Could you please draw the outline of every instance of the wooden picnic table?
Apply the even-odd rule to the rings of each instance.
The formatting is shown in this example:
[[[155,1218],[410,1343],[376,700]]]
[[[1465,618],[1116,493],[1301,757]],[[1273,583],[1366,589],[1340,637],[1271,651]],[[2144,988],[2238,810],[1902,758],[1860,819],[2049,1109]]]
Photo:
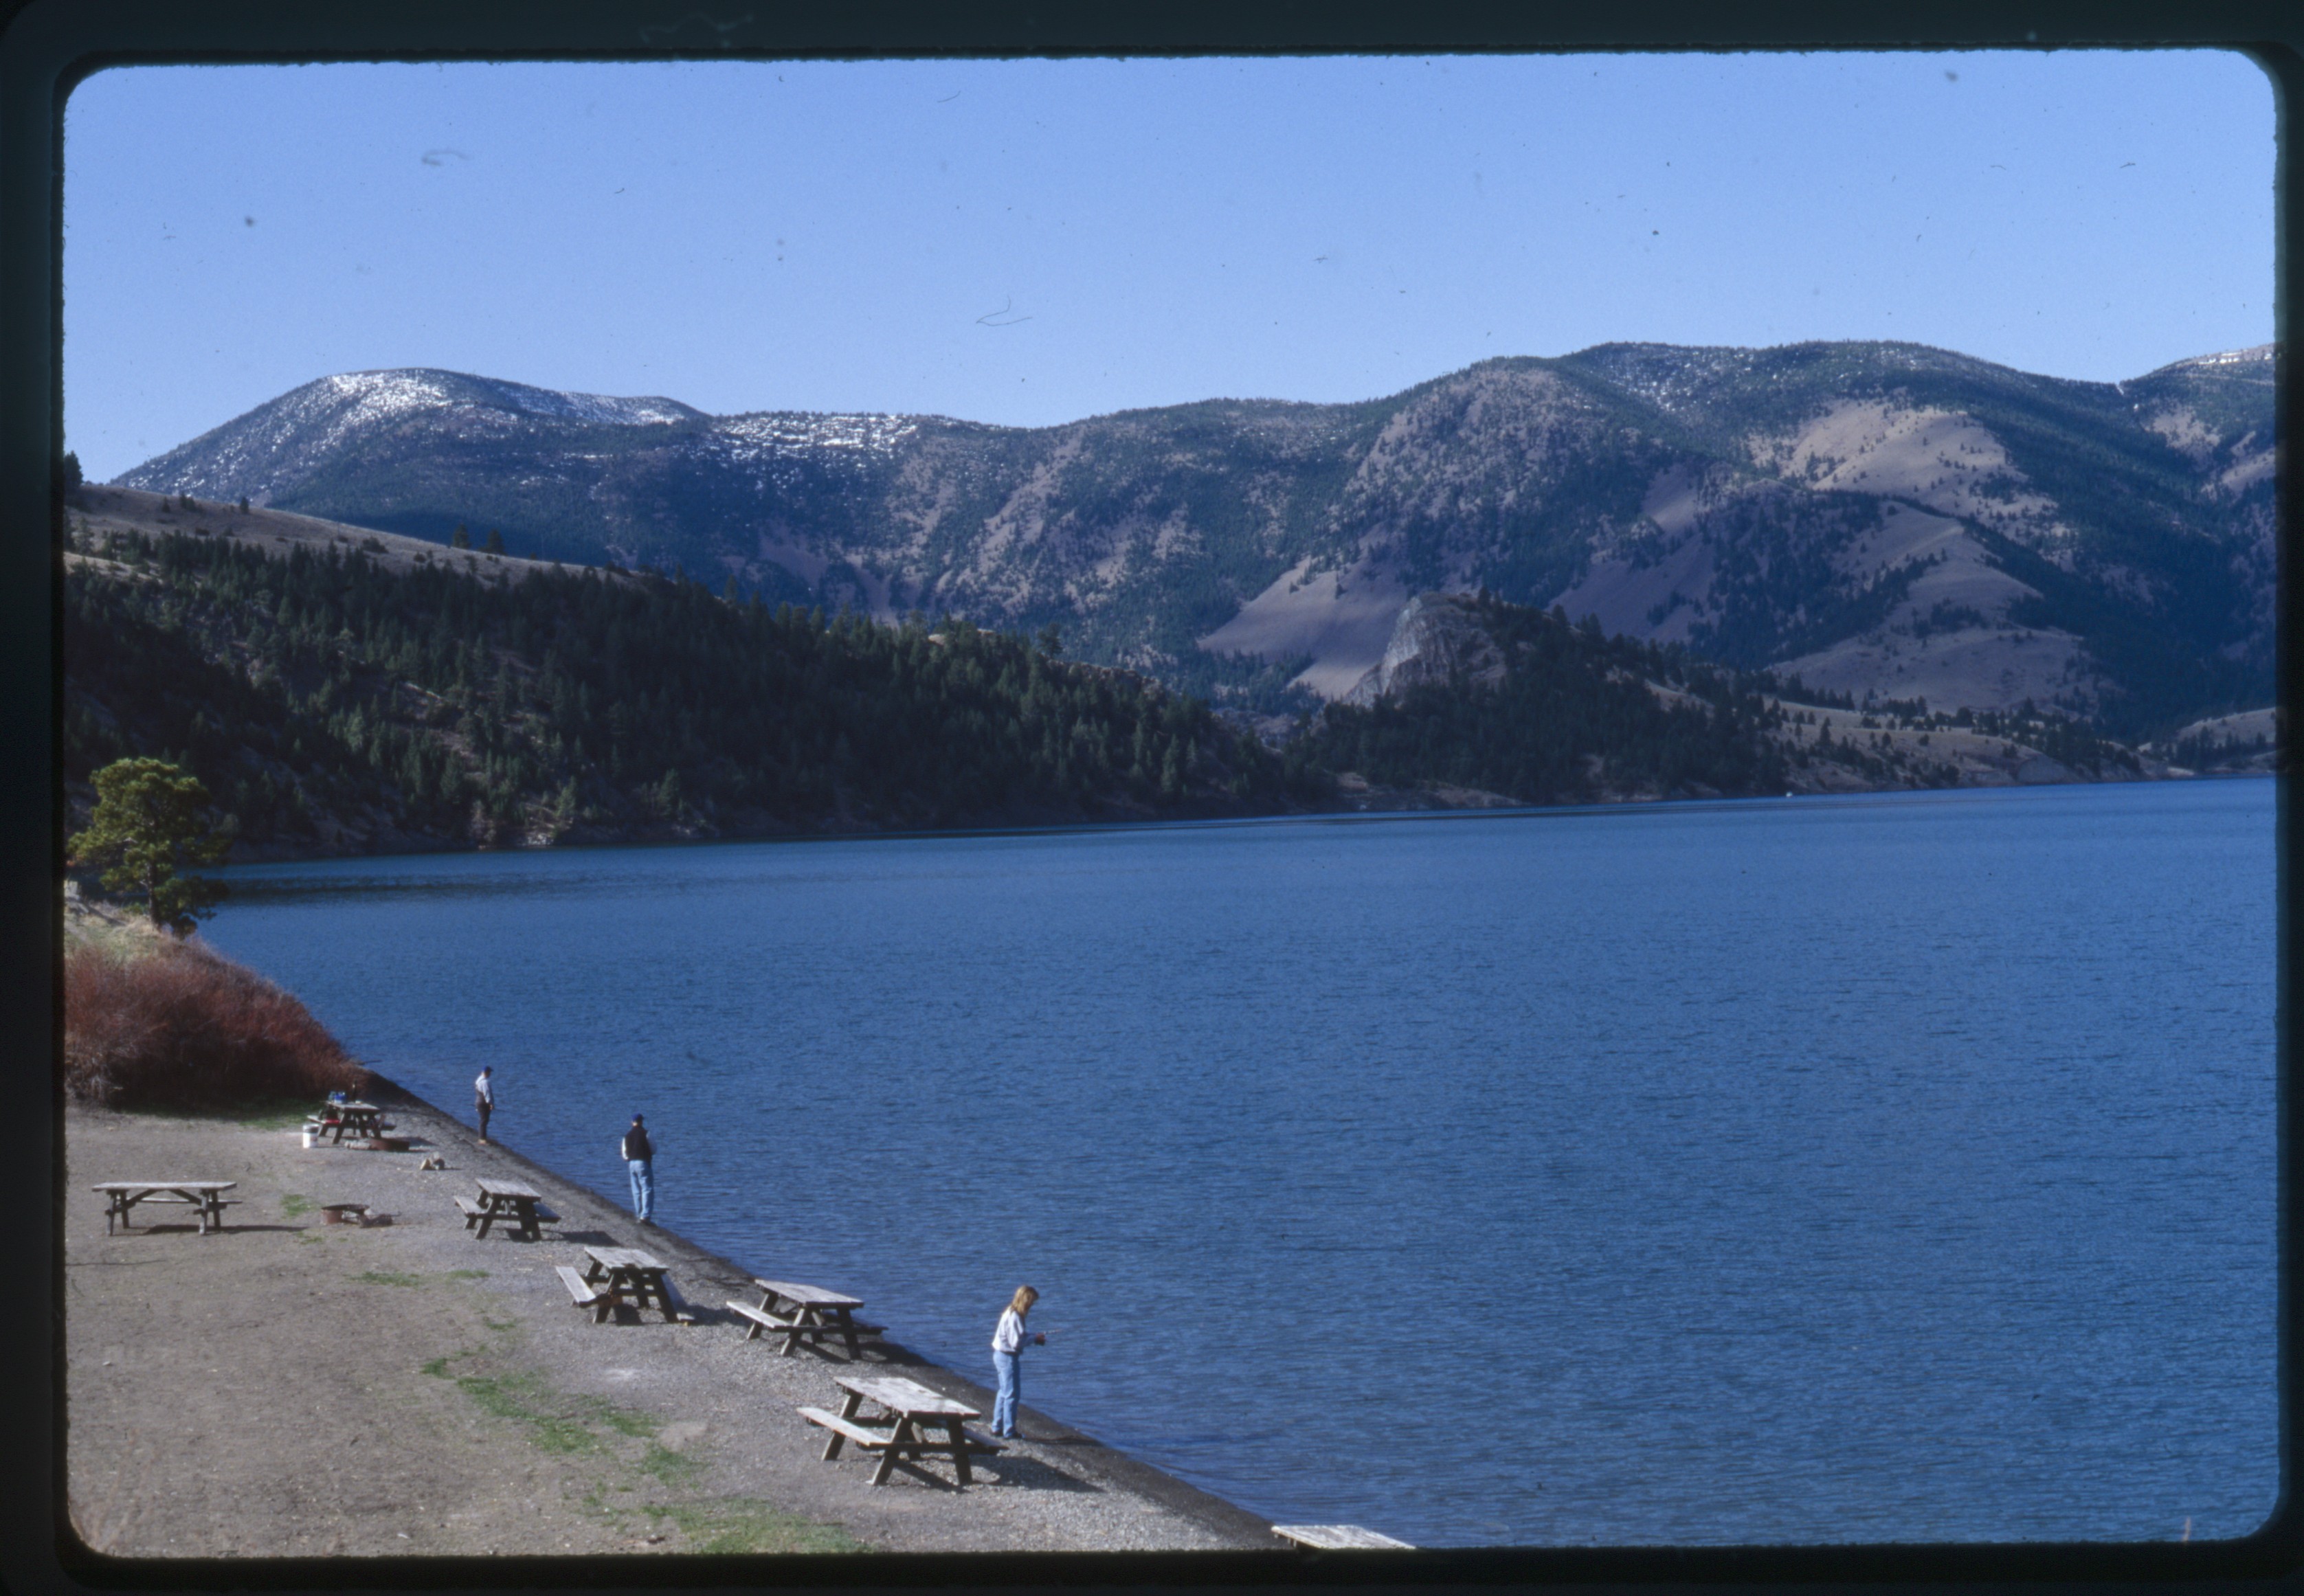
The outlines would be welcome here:
[[[539,1207],[541,1195],[527,1186],[514,1182],[481,1178],[477,1180],[479,1200],[458,1199],[458,1206],[464,1214],[467,1229],[484,1239],[492,1225],[502,1223],[508,1232],[529,1241],[541,1240],[540,1222],[556,1216]]]
[[[804,1338],[818,1347],[827,1334],[842,1337],[851,1362],[859,1356],[859,1337],[879,1334],[883,1327],[856,1322],[853,1310],[863,1305],[861,1299],[811,1285],[755,1279],[753,1282],[764,1294],[757,1308],[732,1300],[729,1308],[751,1322],[746,1338],[758,1338],[764,1330],[784,1337],[781,1355],[790,1355]]]
[[[1305,1550],[1416,1550],[1411,1544],[1354,1524],[1315,1524],[1290,1525],[1274,1524],[1272,1533]]]
[[[958,1484],[971,1483],[970,1456],[995,1456],[1004,1449],[995,1443],[964,1432],[964,1422],[979,1417],[979,1412],[902,1376],[835,1376],[845,1398],[838,1414],[810,1406],[798,1408],[803,1418],[832,1431],[823,1457],[836,1461],[844,1442],[854,1441],[860,1450],[880,1454],[871,1484],[884,1485],[899,1460],[916,1460],[924,1456],[948,1456],[953,1460]],[[875,1414],[861,1412],[867,1401],[880,1410]],[[942,1430],[941,1437],[926,1431],[930,1425]]]
[[[666,1277],[666,1266],[646,1252],[630,1248],[588,1246],[584,1249],[591,1262],[582,1273],[563,1267],[563,1277],[573,1275],[592,1293],[591,1301],[579,1305],[595,1307],[595,1322],[606,1322],[613,1307],[624,1301],[643,1311],[653,1302],[662,1311],[667,1322],[682,1322],[682,1302]],[[572,1296],[577,1288],[571,1284]]]
[[[392,1127],[382,1119],[382,1108],[361,1101],[326,1104],[318,1119],[322,1132],[334,1131],[333,1140],[339,1145],[348,1134],[362,1140],[376,1137]]]
[[[224,1217],[223,1210],[237,1201],[222,1198],[222,1193],[236,1186],[236,1181],[189,1180],[185,1181],[115,1181],[93,1184],[92,1189],[107,1195],[106,1235],[114,1234],[115,1226],[131,1228],[131,1212],[138,1203],[148,1202],[191,1205],[196,1211],[201,1234],[208,1235],[212,1226],[221,1229]]]

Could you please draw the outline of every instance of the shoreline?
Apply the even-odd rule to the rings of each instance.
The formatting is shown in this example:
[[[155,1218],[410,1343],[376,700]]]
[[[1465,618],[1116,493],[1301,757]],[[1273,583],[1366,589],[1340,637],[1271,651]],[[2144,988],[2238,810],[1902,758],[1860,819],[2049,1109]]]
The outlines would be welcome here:
[[[748,1271],[663,1227],[640,1227],[618,1203],[477,1133],[397,1083],[378,1076],[373,1096],[417,1151],[397,1153],[302,1144],[295,1126],[68,1109],[64,1212],[66,1465],[72,1524],[92,1550],[111,1557],[514,1556],[685,1552],[1260,1550],[1286,1555],[1266,1519],[1123,1454],[1028,1405],[1019,1411],[1023,1440],[977,1464],[971,1488],[955,1487],[947,1464],[898,1468],[884,1487],[852,1453],[824,1462],[823,1434],[793,1409],[835,1404],[843,1349],[779,1354],[722,1304],[758,1298]],[[640,1246],[660,1258],[699,1322],[682,1326],[626,1312],[600,1325],[572,1305],[551,1266],[582,1260],[576,1244]],[[109,1237],[91,1181],[128,1178],[234,1179],[227,1228],[205,1237],[172,1211],[140,1211],[136,1228]],[[539,1244],[470,1235],[452,1201],[482,1176],[522,1179],[560,1216]],[[988,1414],[989,1390],[885,1338],[864,1344],[860,1365],[902,1374]],[[379,1227],[324,1224],[321,1206],[360,1202],[393,1216]]]
[[[1026,1403],[1019,1403],[1020,1430],[1029,1419],[1031,1442],[1065,1448],[1106,1481],[1228,1533],[1255,1531],[1255,1546],[1269,1544],[1270,1521],[1117,1450]],[[653,1220],[645,1229],[645,1245],[673,1267],[675,1285],[684,1276],[724,1284],[738,1295],[758,1292],[749,1271]],[[633,1227],[623,1203],[492,1140],[486,1150],[524,1173],[551,1208],[557,1202],[563,1230],[579,1201],[596,1204]],[[902,1367],[908,1377],[989,1414],[995,1396],[991,1388],[925,1358],[887,1334],[874,1338],[887,1364]],[[371,1071],[377,1083],[373,1100],[401,1115],[402,1131],[426,1121],[444,1133],[436,1142],[460,1136],[476,1144],[478,1132],[383,1074]],[[733,1329],[747,1328],[723,1307],[717,1316]],[[690,1307],[709,1311],[714,1304],[693,1300]],[[798,1364],[810,1355],[802,1351],[789,1361]]]
[[[802,831],[444,847],[378,849],[355,852],[269,853],[204,868],[201,873],[231,882],[239,872],[281,865],[503,856],[532,857],[642,849],[910,841],[1114,834],[1156,831],[1370,823],[1405,820],[1448,821],[1584,816],[1819,799],[1834,801],[1977,795],[2272,779],[2281,773],[2271,769],[2223,769],[2184,773],[2035,782],[1978,783],[1940,787],[1872,787],[1757,794],[1614,798],[1540,805],[1504,802],[1421,805],[1393,808],[1365,806],[1274,813],[911,830]],[[67,888],[81,905],[107,903],[81,882],[67,877]]]

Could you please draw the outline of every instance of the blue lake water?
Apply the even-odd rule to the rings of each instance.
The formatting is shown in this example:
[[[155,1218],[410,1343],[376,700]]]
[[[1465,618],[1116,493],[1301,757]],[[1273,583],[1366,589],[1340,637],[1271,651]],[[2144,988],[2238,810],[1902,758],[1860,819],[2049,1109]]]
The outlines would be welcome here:
[[[1429,1545],[2168,1539],[2248,1533],[2276,1499],[2274,782],[2246,780],[1447,816],[354,860],[243,869],[208,938],[296,992],[368,1062],[463,1116],[479,1065],[496,1065],[503,1140],[603,1192],[623,1189],[615,1139],[636,1110],[656,1132],[660,1219],[760,1273],[852,1290],[907,1345],[987,1381],[993,1321],[1017,1283],[1035,1283],[1053,1342],[1026,1360],[1026,1403],[1279,1521],[1351,1521]]]

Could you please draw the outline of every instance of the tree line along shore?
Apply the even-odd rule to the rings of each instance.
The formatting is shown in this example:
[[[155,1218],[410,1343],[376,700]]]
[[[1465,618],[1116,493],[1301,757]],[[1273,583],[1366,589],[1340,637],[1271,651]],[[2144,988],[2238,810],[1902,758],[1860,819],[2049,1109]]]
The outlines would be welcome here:
[[[1053,629],[1029,638],[919,616],[896,625],[738,598],[683,577],[521,563],[396,559],[343,535],[274,547],[210,528],[187,506],[182,528],[157,534],[72,523],[64,594],[64,772],[69,802],[85,812],[95,771],[124,756],[158,756],[199,778],[228,830],[233,859],[465,848],[1207,817],[1473,804],[1535,804],[1954,785],[2025,779],[2127,779],[2169,769],[2065,716],[2027,711],[1947,714],[1919,704],[1858,704],[1486,596],[1461,599],[1503,662],[1483,680],[1447,676],[1276,723],[1222,711],[1135,672],[1065,660]]]

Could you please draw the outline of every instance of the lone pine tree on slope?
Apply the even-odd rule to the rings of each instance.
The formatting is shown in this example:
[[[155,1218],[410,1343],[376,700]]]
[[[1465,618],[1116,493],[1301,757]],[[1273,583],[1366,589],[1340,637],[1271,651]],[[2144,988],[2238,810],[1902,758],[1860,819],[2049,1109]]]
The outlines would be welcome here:
[[[154,925],[185,936],[226,892],[224,885],[199,876],[178,874],[184,866],[221,863],[233,840],[230,829],[212,826],[208,820],[208,794],[202,783],[174,765],[155,758],[137,757],[119,760],[93,774],[98,800],[88,829],[69,839],[66,850],[72,863],[110,864],[101,881],[110,890],[143,894]]]

